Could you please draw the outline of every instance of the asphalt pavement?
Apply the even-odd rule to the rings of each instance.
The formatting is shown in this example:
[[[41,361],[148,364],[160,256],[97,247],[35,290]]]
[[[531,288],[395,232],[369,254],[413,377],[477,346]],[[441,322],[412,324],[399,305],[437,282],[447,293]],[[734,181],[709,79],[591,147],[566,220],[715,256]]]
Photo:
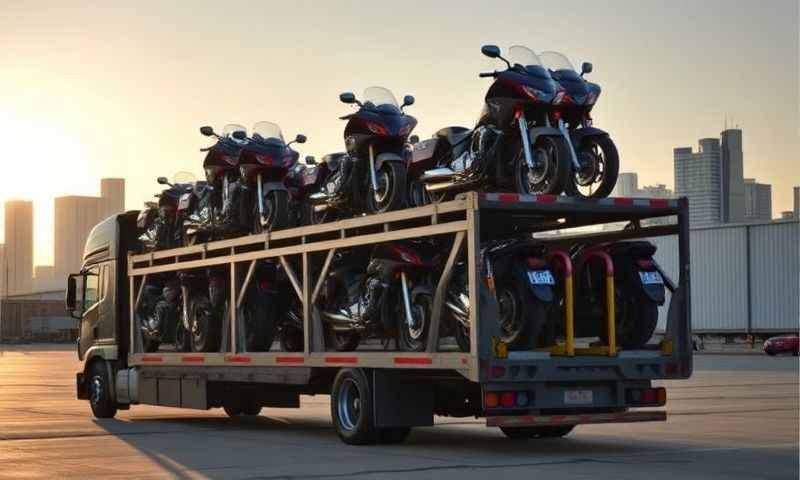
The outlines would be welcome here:
[[[328,396],[303,397],[301,409],[265,409],[260,417],[244,420],[229,420],[221,410],[199,411],[135,405],[112,420],[94,420],[87,402],[75,400],[74,377],[81,365],[69,347],[0,345],[0,479],[57,478],[205,478],[280,479],[311,478],[386,479],[403,478],[444,480],[481,478],[636,479],[798,479],[798,358],[743,355],[695,356],[695,374],[690,380],[665,382],[668,392],[668,422],[580,426],[568,437],[556,440],[509,441],[497,429],[486,428],[481,420],[437,418],[437,426],[415,429],[406,445],[355,447],[341,443],[331,427]]]

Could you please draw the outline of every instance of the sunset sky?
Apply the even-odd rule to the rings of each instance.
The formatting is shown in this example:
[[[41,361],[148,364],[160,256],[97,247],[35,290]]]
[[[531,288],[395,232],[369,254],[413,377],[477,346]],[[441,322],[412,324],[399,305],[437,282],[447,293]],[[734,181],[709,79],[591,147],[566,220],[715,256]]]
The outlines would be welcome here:
[[[337,100],[339,92],[379,85],[392,89],[398,98],[411,92],[418,102],[407,110],[420,120],[416,133],[423,138],[449,124],[473,125],[490,81],[476,75],[502,65],[479,54],[481,44],[526,45],[536,51],[561,50],[577,64],[588,59],[595,67],[589,78],[604,87],[594,115],[596,125],[609,131],[620,149],[622,171],[637,171],[641,184],[673,183],[672,148],[697,145],[697,138],[719,135],[726,117],[744,130],[745,175],[773,185],[773,215],[791,208],[791,186],[800,184],[800,131],[798,105],[798,1],[596,1],[430,2],[426,1],[156,2],[26,2],[0,0],[0,132],[3,136],[0,200],[26,198],[35,200],[36,264],[52,263],[52,197],[65,194],[99,194],[99,177],[124,177],[127,182],[127,208],[137,208],[159,190],[154,178],[187,169],[201,176],[202,148],[210,142],[198,133],[198,126],[271,121],[281,124],[285,137],[301,132],[309,137],[300,154],[318,155],[342,149],[343,122],[336,118],[352,109]]]

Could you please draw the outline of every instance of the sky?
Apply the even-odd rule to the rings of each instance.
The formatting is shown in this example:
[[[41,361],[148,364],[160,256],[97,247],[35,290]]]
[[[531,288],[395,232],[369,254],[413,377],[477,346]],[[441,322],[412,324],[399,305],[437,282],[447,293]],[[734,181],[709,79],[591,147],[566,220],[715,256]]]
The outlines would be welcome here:
[[[343,122],[336,118],[353,108],[338,101],[338,93],[379,85],[391,89],[398,98],[410,92],[418,102],[406,110],[420,120],[415,132],[423,139],[446,125],[473,125],[490,82],[476,75],[502,65],[479,54],[482,44],[525,45],[536,51],[555,50],[565,53],[576,65],[590,60],[595,68],[588,78],[604,87],[593,114],[595,125],[610,132],[620,151],[621,171],[638,171],[640,184],[673,183],[672,148],[697,145],[698,138],[718,136],[726,120],[744,130],[744,174],[773,185],[773,216],[791,208],[791,186],[800,184],[800,113],[798,71],[798,2],[794,0],[744,1],[725,0],[673,1],[633,0],[551,2],[533,1],[314,1],[212,1],[62,2],[0,0],[0,163],[0,200],[23,198],[35,200],[35,264],[52,263],[52,197],[67,194],[98,195],[100,177],[123,177],[127,180],[126,206],[134,210],[159,190],[155,177],[186,170],[202,176],[202,148],[210,143],[197,130],[207,124],[219,129],[232,122],[250,126],[261,119],[278,123],[288,138],[302,132],[309,137],[300,154],[320,155],[343,149]]]

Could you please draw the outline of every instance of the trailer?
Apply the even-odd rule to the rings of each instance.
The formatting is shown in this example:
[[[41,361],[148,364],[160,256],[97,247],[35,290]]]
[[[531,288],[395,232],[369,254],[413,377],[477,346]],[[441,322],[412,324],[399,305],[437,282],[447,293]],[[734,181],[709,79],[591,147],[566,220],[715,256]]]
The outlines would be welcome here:
[[[85,367],[77,374],[77,398],[90,400],[95,416],[112,418],[117,410],[140,404],[200,409],[224,407],[229,414],[257,414],[262,407],[299,408],[299,395],[330,394],[333,423],[340,437],[349,444],[404,441],[412,427],[433,425],[435,416],[484,417],[487,426],[500,427],[510,438],[557,437],[569,433],[575,425],[594,423],[664,421],[667,413],[662,409],[666,401],[666,390],[653,387],[653,379],[688,379],[692,371],[689,271],[688,202],[684,199],[612,198],[589,200],[560,196],[470,192],[437,204],[142,254],[136,253],[135,212],[115,216],[98,225],[88,238],[82,272],[70,276],[66,303],[80,321],[79,355]],[[607,301],[608,344],[582,343],[574,334],[572,279],[567,267],[563,313],[563,336],[556,345],[513,352],[499,339],[498,306],[491,285],[480,272],[480,245],[484,242],[515,235],[532,236],[556,249],[571,242],[591,244],[676,234],[680,272],[678,280],[663,279],[671,294],[664,336],[640,349],[626,350],[615,345],[614,300]],[[322,321],[315,303],[336,251],[410,238],[446,238],[443,267],[434,287],[433,312],[424,352],[392,351],[381,345],[361,345],[353,351],[338,352],[326,347]],[[149,277],[221,267],[229,274],[226,313],[223,320],[219,352],[145,351],[135,310]],[[303,351],[247,351],[246,324],[237,313],[259,262],[274,262],[282,266],[302,307]],[[455,265],[465,254],[468,270],[470,318],[469,349],[461,352],[441,334],[446,289]],[[577,228],[625,221],[627,228],[614,231]],[[675,221],[655,223],[645,220],[668,217]],[[613,298],[613,275],[607,278]]]

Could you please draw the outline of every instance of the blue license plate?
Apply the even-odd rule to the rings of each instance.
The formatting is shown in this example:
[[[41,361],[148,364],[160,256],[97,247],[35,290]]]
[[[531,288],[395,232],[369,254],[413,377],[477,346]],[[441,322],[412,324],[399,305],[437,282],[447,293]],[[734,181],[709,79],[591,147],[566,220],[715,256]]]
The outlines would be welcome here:
[[[640,271],[639,273],[640,279],[643,285],[659,284],[663,284],[663,279],[658,271]]]
[[[539,270],[537,271],[533,270],[527,272],[528,277],[530,284],[535,285],[554,285],[555,281],[552,273],[548,270]]]

